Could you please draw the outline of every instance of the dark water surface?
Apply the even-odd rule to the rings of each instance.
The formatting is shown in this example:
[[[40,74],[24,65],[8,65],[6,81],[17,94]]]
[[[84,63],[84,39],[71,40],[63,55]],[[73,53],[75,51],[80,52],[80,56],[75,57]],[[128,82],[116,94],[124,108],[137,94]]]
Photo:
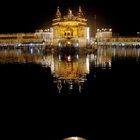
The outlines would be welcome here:
[[[28,138],[32,138],[52,140],[61,140],[66,137],[71,136],[79,136],[89,139],[87,140],[129,138],[134,139],[139,136],[139,101],[140,99],[139,94],[140,66],[140,59],[139,54],[140,50],[137,48],[100,48],[96,53],[85,53],[77,52],[73,54],[65,54],[54,52],[49,52],[41,49],[25,48],[18,50],[0,50],[0,76],[1,114],[2,132],[5,138],[9,137],[15,139]],[[84,75],[83,82],[79,82],[82,76]]]

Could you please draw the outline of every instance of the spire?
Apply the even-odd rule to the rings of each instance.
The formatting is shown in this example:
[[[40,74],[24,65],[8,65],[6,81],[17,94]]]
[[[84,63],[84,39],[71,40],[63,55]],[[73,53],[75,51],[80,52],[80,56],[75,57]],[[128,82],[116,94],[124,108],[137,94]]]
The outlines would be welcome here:
[[[73,16],[72,11],[72,9],[71,11],[69,7],[68,9],[68,17],[71,18]]]
[[[79,7],[79,13],[81,13],[82,12],[81,7],[80,5]]]
[[[61,13],[59,9],[59,7],[57,7],[56,18],[60,18],[61,17]]]
[[[77,17],[83,17],[83,13],[81,7],[82,6],[79,6],[79,10],[77,15],[79,16]]]
[[[70,8],[68,8],[68,15],[70,12]]]

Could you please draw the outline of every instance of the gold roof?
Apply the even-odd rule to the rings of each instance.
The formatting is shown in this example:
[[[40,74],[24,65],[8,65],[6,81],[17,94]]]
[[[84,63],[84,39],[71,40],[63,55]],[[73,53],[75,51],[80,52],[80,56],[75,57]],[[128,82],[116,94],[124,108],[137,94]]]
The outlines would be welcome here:
[[[68,11],[67,15],[65,15],[62,17],[59,7],[57,7],[56,15],[54,19],[53,18],[53,22],[57,22],[60,21],[58,22],[63,21],[74,21],[87,22],[87,19],[85,18],[81,8],[81,6],[79,6],[79,11],[78,9],[77,15],[74,15],[71,9],[69,8],[68,7]]]

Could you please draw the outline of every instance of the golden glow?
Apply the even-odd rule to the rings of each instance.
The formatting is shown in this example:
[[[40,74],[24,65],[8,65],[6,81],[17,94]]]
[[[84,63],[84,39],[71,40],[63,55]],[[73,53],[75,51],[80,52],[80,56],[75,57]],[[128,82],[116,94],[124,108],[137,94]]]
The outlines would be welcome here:
[[[74,43],[74,39],[76,44],[76,41],[78,41],[80,45],[80,42],[84,43],[85,46],[86,44],[87,38],[89,38],[87,33],[87,19],[84,18],[81,8],[79,8],[79,10],[78,15],[74,16],[72,13],[72,10],[69,9],[68,11],[68,15],[67,15],[63,17],[59,16],[60,17],[56,16],[56,18],[51,21],[53,21],[52,25],[54,30],[53,34],[54,38],[54,45],[58,45],[58,41],[63,42],[67,39],[71,39]],[[58,10],[56,14],[57,16],[58,14]]]
[[[64,22],[66,21],[62,22],[61,22],[53,24],[54,28],[54,37],[61,39],[64,38],[69,38],[67,37],[74,38],[83,37],[85,36],[86,38],[85,30],[86,32],[86,27],[84,26],[87,26],[83,24],[79,25],[79,22],[74,21],[68,22]]]
[[[87,140],[81,137],[79,137],[75,136],[77,137],[71,137],[63,139],[64,140]]]
[[[55,63],[55,74],[58,75],[59,75],[60,79],[64,79],[68,80],[73,79],[78,79],[80,75],[80,74],[87,73],[89,72],[89,68],[86,67],[90,65],[89,64],[87,65],[86,57],[85,55],[82,57],[74,61],[72,61],[73,57],[69,55],[70,56],[65,56],[65,59],[60,61],[56,60]]]

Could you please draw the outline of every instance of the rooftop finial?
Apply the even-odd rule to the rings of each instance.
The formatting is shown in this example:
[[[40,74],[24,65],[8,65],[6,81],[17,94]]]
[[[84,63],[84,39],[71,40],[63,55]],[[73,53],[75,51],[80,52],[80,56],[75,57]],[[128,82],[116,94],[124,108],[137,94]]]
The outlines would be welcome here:
[[[81,17],[83,17],[83,13],[80,5],[79,7],[78,16]]]
[[[69,15],[71,10],[70,9],[69,7],[68,9],[68,15]]]
[[[69,7],[68,10],[68,17],[72,18],[71,17],[73,16],[72,11],[72,9],[71,11]]]
[[[57,8],[56,17],[59,18],[61,17],[61,13],[59,9],[59,5]]]
[[[79,7],[79,12],[81,13],[82,12],[81,7],[80,5]]]

